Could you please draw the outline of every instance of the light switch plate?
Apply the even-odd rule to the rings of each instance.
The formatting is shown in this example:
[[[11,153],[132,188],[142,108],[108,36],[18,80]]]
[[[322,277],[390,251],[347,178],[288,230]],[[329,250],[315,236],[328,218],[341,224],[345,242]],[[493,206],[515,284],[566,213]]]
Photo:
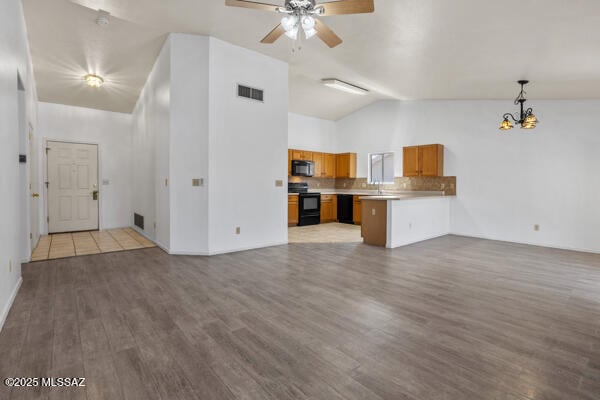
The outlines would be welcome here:
[[[283,180],[276,180],[275,182],[275,186],[278,187],[283,187]]]
[[[103,185],[109,185],[110,183],[111,182],[107,179],[104,179],[102,182]]]
[[[196,178],[192,179],[192,186],[197,187],[201,186],[203,183],[203,179],[199,178]]]

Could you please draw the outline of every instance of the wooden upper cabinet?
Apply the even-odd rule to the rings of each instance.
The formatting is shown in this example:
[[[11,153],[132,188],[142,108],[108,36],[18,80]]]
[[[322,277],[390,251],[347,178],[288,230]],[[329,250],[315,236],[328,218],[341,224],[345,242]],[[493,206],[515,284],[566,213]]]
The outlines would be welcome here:
[[[419,150],[420,152],[420,164],[421,162],[420,172],[421,176],[444,176],[443,170],[444,160],[443,158],[444,148],[441,144],[434,144],[432,145],[420,146]]]
[[[439,144],[404,147],[403,152],[403,177],[426,176],[443,176],[444,174],[443,170],[444,162],[443,153],[444,155],[444,146]]]
[[[312,155],[312,160],[314,163],[314,177],[324,177],[324,155],[323,153],[313,152]]]
[[[335,178],[336,176],[336,155],[327,153],[323,155],[324,173],[324,177],[329,178]]]
[[[345,153],[341,154],[336,154],[336,177],[341,178],[356,178],[356,153]]]
[[[313,161],[313,153],[309,151],[297,150],[291,150],[292,154],[292,160],[298,160]]]
[[[419,176],[419,146],[412,146],[410,147],[403,147],[403,177],[410,177]]]

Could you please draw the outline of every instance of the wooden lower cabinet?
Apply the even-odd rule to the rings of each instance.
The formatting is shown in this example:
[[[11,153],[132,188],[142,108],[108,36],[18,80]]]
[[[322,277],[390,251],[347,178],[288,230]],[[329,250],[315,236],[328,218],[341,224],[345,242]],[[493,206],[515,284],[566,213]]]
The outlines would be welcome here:
[[[321,223],[335,222],[337,218],[337,195],[321,195],[321,215],[320,219]]]
[[[288,226],[296,226],[299,221],[299,195],[288,195]]]
[[[362,205],[362,201],[360,200],[360,196],[354,194],[353,199],[353,221],[355,225],[360,225],[361,223],[361,216],[362,212],[361,209]]]
[[[385,247],[387,243],[387,201],[375,200],[362,200],[361,203],[362,208],[361,212],[364,216],[361,225],[361,235],[364,239],[364,243],[372,245],[381,246]]]

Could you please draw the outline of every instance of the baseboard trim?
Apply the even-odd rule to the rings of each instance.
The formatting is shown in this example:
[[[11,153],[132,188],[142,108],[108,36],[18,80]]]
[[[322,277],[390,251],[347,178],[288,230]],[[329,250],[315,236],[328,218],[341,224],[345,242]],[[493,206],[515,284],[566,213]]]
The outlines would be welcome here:
[[[414,244],[438,238],[450,235],[452,233],[447,232],[446,233],[436,234],[426,237],[417,241],[404,244],[401,244],[394,247],[387,247],[385,248],[393,249],[411,245]]]
[[[596,249],[589,249],[573,247],[563,246],[559,246],[541,243],[530,242],[524,241],[512,241],[504,239],[500,239],[481,235],[477,235],[465,234],[450,232],[449,235],[470,238],[486,240],[501,242],[505,243],[516,244],[539,247],[551,249],[586,253],[593,254],[600,254],[600,250]]]
[[[13,304],[17,294],[21,286],[23,280],[22,277],[20,277],[6,305],[0,316],[0,332],[1,332],[4,326],[4,324],[8,316],[10,310]]]
[[[239,252],[252,250],[270,247],[283,245],[287,245],[289,241],[281,241],[279,242],[272,242],[265,244],[249,246],[231,249],[223,249],[208,251],[204,251],[200,252],[196,251],[176,250],[171,251],[169,254],[176,255],[201,256],[211,256],[223,254]]]

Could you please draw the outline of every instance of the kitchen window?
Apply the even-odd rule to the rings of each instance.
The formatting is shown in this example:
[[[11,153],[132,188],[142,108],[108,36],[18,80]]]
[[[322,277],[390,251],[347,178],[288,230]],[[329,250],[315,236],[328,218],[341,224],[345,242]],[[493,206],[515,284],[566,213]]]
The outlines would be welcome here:
[[[386,153],[370,153],[368,159],[369,162],[368,167],[368,178],[369,184],[394,184],[394,152],[388,152]]]

